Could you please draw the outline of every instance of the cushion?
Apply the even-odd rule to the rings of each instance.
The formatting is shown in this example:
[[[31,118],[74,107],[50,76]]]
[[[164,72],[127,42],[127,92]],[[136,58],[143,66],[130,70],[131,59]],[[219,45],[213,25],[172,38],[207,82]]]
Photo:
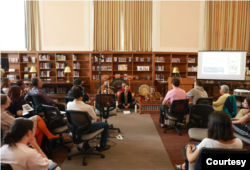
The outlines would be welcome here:
[[[100,129],[94,132],[87,134],[82,135],[81,138],[82,141],[87,141],[92,139],[103,131],[104,131],[104,128]],[[69,135],[72,139],[73,138],[72,134],[70,131]]]
[[[202,141],[203,139],[208,137],[208,129],[198,128],[190,128],[188,131],[189,137],[194,140],[198,141]]]
[[[66,125],[64,125],[64,126],[56,128],[52,131],[55,133],[62,133],[68,130],[68,126]]]
[[[116,109],[113,110],[109,112],[109,117],[112,116],[116,115]],[[96,111],[97,116],[100,116],[100,111],[96,109],[95,111]]]

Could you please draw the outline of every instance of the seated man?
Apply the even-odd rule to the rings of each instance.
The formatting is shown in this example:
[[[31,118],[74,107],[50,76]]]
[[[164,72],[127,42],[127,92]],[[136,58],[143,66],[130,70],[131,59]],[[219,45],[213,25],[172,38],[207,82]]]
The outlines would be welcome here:
[[[145,98],[147,102],[148,101],[153,101],[162,100],[163,98],[163,96],[162,98],[160,93],[156,91],[156,87],[154,86],[150,86],[150,93],[147,94]]]
[[[198,80],[197,79],[194,83],[194,88],[189,91],[186,95],[187,95],[187,98],[192,98],[192,104],[195,105],[197,100],[200,98],[207,98],[208,96],[207,92],[206,92],[202,86],[203,85],[202,81]]]
[[[94,111],[93,107],[84,103],[82,100],[83,99],[82,90],[80,86],[74,86],[72,89],[72,96],[74,97],[74,101],[72,102],[68,102],[67,107],[68,110],[73,110],[85,112],[88,112],[89,116],[91,117],[92,121],[96,119],[96,114]],[[110,146],[108,145],[106,145],[108,136],[109,127],[108,123],[104,122],[93,122],[92,126],[92,130],[91,133],[103,128],[104,128],[104,131],[101,133],[100,148],[98,149],[100,152],[106,150],[110,148]],[[84,146],[87,147],[89,146]]]
[[[83,81],[79,78],[78,78],[76,79],[75,79],[73,83],[73,87],[69,90],[67,97],[69,97],[73,98],[72,94],[72,90],[74,87],[75,86],[79,86],[77,85],[82,86],[82,82]],[[84,95],[83,100],[83,102],[85,102],[89,100],[89,96],[85,93],[85,91],[84,87],[82,87],[83,89],[84,94],[82,95]]]
[[[54,101],[55,100],[50,99],[42,88],[43,84],[42,80],[40,78],[36,77],[32,79],[32,83],[33,87],[26,95],[24,98],[25,101],[31,101],[31,96],[29,96],[34,94],[42,96],[44,98],[45,104],[53,106],[58,107],[59,110],[61,111],[65,111],[65,106],[63,104],[59,104]]]
[[[187,99],[186,93],[183,89],[179,88],[180,82],[181,81],[177,78],[173,78],[175,79],[172,79],[172,85],[173,89],[169,91],[168,92],[165,97],[163,101],[161,106],[160,107],[160,111],[159,126],[163,128],[165,127],[164,120],[165,119],[164,116],[165,108],[167,112],[168,110],[166,109],[168,109],[167,105],[171,104],[173,100],[176,100]]]
[[[114,92],[115,91],[111,90],[112,89],[108,87],[108,83],[106,80],[102,86],[101,84],[101,87],[97,90],[97,94],[99,94],[100,93],[100,89],[101,90],[101,94],[114,94]]]
[[[129,92],[129,87],[127,84],[125,87],[125,91],[121,93],[120,101],[120,105],[119,103],[118,108],[122,109],[126,108],[126,109],[130,108],[134,108],[135,106],[132,102],[132,94],[133,93]]]

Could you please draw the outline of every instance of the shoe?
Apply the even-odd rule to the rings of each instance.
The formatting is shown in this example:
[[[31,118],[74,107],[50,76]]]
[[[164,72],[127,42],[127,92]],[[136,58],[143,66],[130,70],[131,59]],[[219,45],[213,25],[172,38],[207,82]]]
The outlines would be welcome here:
[[[179,169],[175,164],[175,169],[178,170],[184,170],[186,169],[182,169],[182,164]]]
[[[158,125],[158,126],[162,128],[166,128],[168,126],[166,124],[163,126],[162,127],[160,122]]]
[[[51,147],[52,149],[54,147],[57,141],[61,139],[61,137],[59,135],[57,138],[53,138],[49,139],[49,144]]]
[[[110,145],[106,145],[104,146],[100,146],[97,150],[100,152],[110,149]]]

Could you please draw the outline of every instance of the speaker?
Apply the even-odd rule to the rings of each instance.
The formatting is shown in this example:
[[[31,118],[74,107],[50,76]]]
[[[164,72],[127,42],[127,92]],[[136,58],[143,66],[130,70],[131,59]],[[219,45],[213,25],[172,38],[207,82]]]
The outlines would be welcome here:
[[[8,58],[1,58],[1,65],[3,69],[9,69],[9,62]]]

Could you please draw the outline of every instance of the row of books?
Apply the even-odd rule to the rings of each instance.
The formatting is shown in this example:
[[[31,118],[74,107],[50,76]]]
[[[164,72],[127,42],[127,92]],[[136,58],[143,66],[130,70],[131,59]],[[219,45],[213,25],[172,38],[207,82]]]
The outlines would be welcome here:
[[[158,80],[163,80],[164,79],[164,75],[162,74],[155,74],[155,79]]]
[[[101,66],[101,71],[112,71],[112,66]],[[97,70],[99,71],[99,66],[97,66],[96,69]],[[92,66],[92,69],[95,70],[95,66]]]
[[[57,93],[66,93],[67,89],[66,87],[57,87]]]
[[[51,56],[49,55],[44,54],[40,54],[39,57],[39,61],[50,61],[51,60]]]
[[[56,68],[59,69],[64,69],[66,65],[64,64],[66,63],[61,63],[57,62],[56,64]]]
[[[164,71],[164,66],[155,66],[155,71]]]
[[[24,74],[24,79],[27,80],[29,79],[29,74]],[[32,78],[36,77],[36,73],[32,73],[31,75],[31,79],[34,79]]]
[[[188,63],[195,63],[195,58],[188,58]]]
[[[51,71],[40,71],[40,76],[43,77],[50,77],[50,75]]]
[[[73,71],[73,76],[75,77],[79,77],[79,71]]]
[[[246,80],[250,80],[250,76],[246,76]]]
[[[137,71],[149,71],[149,66],[137,66]]]
[[[67,59],[66,55],[62,54],[60,55],[56,55],[56,60],[59,61],[65,61]]]
[[[65,77],[65,74],[63,70],[58,70],[57,72],[57,76],[60,77]]]
[[[187,78],[194,78],[194,80],[196,80],[196,76],[187,76]]]
[[[191,72],[197,72],[197,67],[191,66],[193,67],[188,67],[188,71]]]
[[[146,61],[144,58],[135,57],[135,60],[136,62],[141,61],[139,62],[149,61],[147,62],[151,61],[151,58],[149,57],[148,56]]]
[[[161,57],[157,56],[155,58],[155,62],[165,62],[165,57]]]
[[[52,63],[40,63],[40,69],[51,69],[52,67]]]
[[[112,57],[108,57],[104,58],[104,55],[101,60],[101,62],[106,62],[104,61],[108,62],[112,62]],[[94,56],[94,61],[92,57],[92,61],[97,62],[99,61],[99,57],[98,56]]]
[[[114,62],[127,62],[127,57],[114,57]],[[132,62],[132,57],[128,57],[128,62]]]
[[[47,93],[55,93],[55,88],[51,87],[43,87],[43,88],[46,94]]]
[[[180,63],[180,58],[172,58],[172,63]]]
[[[77,63],[73,63],[73,69],[80,69],[80,63],[78,61]]]
[[[14,80],[19,79],[19,76],[17,75],[7,75],[7,78],[9,78],[9,80]]]
[[[99,75],[93,75],[92,78],[94,80],[99,80]]]
[[[9,63],[18,63],[18,58],[8,58]]]
[[[74,53],[73,56],[73,60],[77,60],[77,57]]]

